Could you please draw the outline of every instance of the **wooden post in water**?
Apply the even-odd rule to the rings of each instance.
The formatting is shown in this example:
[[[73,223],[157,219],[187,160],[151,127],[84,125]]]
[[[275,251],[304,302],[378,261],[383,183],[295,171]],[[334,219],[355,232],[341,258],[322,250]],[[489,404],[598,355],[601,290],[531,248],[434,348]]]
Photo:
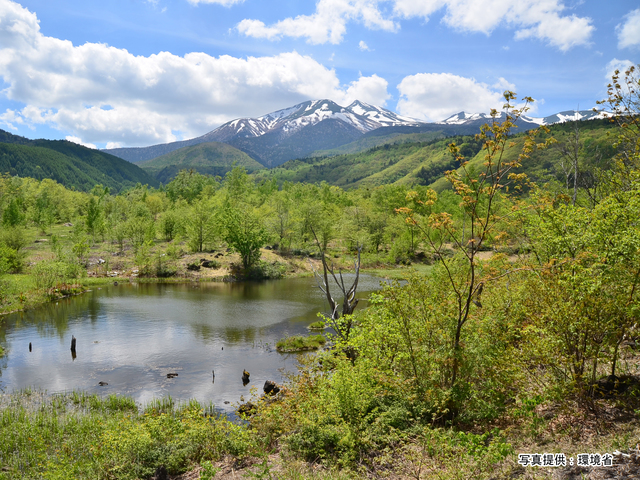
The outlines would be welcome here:
[[[30,341],[29,346],[29,352],[32,352],[32,344]]]
[[[71,350],[74,354],[76,351],[76,340],[75,336],[72,335],[71,346]]]

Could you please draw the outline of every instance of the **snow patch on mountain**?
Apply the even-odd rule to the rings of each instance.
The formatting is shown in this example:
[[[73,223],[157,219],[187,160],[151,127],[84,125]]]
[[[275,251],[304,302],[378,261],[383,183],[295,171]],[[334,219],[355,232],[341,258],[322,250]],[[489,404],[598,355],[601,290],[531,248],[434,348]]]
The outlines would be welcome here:
[[[565,111],[545,117],[535,117],[524,115],[520,117],[521,120],[530,123],[540,125],[540,126],[579,120],[586,120],[607,118],[611,115],[603,111],[583,110],[581,111]],[[471,114],[463,111],[453,115],[437,123],[441,124],[456,125],[462,125],[476,121],[488,121],[492,118],[489,114],[479,113]],[[499,118],[505,116],[502,113]]]
[[[276,111],[257,118],[247,118],[237,119],[227,123],[202,137],[224,141],[234,137],[258,137],[270,132],[280,131],[281,134],[290,135],[301,129],[329,119],[341,121],[354,127],[364,133],[385,126],[409,125],[414,126],[420,125],[422,122],[412,118],[401,116],[383,108],[356,101],[347,107],[343,107],[330,100],[325,99],[305,102],[292,107]]]

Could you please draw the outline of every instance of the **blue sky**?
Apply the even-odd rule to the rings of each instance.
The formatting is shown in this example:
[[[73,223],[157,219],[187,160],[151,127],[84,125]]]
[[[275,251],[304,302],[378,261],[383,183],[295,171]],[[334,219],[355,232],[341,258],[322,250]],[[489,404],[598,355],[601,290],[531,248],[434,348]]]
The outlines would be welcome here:
[[[606,85],[613,69],[640,62],[640,9],[637,1],[563,0],[322,0],[305,2],[288,0],[113,0],[98,2],[71,0],[0,0],[0,128],[31,138],[67,139],[99,148],[122,146],[143,146],[199,136],[234,118],[263,115],[310,99],[329,98],[344,106],[357,99],[426,121],[438,121],[460,111],[483,112],[501,105],[501,92],[507,88],[537,100],[530,115],[544,116],[567,110],[591,108],[606,95]]]

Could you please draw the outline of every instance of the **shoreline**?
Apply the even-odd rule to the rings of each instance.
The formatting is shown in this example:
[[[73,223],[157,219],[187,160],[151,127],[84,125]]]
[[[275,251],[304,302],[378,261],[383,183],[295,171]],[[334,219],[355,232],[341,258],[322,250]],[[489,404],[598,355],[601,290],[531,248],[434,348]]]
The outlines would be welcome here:
[[[84,290],[59,296],[53,296],[47,293],[30,291],[26,292],[33,295],[28,303],[24,303],[21,307],[5,310],[0,306],[0,321],[8,315],[38,308],[48,303],[73,296],[81,295],[88,292],[92,286],[112,285],[114,282],[123,283],[159,284],[216,283],[258,282],[279,279],[237,279],[230,275],[230,269],[225,269],[225,273],[213,276],[205,275],[197,275],[165,277],[127,275],[114,277],[106,275],[102,276],[89,275],[73,283]],[[399,266],[393,268],[383,265],[378,268],[374,267],[361,268],[361,272],[370,275],[389,280],[403,280],[413,267]],[[280,278],[301,278],[313,276],[313,271],[300,269],[293,272],[288,272]],[[22,277],[33,278],[33,274],[23,274]],[[6,305],[8,308],[15,307],[15,303]],[[349,272],[351,268],[346,267],[344,271]],[[25,292],[21,292],[22,296]]]

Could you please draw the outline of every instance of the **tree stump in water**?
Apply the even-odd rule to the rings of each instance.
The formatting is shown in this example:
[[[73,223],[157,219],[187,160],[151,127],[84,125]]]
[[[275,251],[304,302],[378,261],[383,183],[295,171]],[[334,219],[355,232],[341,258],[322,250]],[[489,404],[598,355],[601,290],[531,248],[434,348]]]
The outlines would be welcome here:
[[[274,382],[269,380],[267,380],[264,385],[263,390],[265,394],[275,395],[276,394],[280,391],[280,387]]]

